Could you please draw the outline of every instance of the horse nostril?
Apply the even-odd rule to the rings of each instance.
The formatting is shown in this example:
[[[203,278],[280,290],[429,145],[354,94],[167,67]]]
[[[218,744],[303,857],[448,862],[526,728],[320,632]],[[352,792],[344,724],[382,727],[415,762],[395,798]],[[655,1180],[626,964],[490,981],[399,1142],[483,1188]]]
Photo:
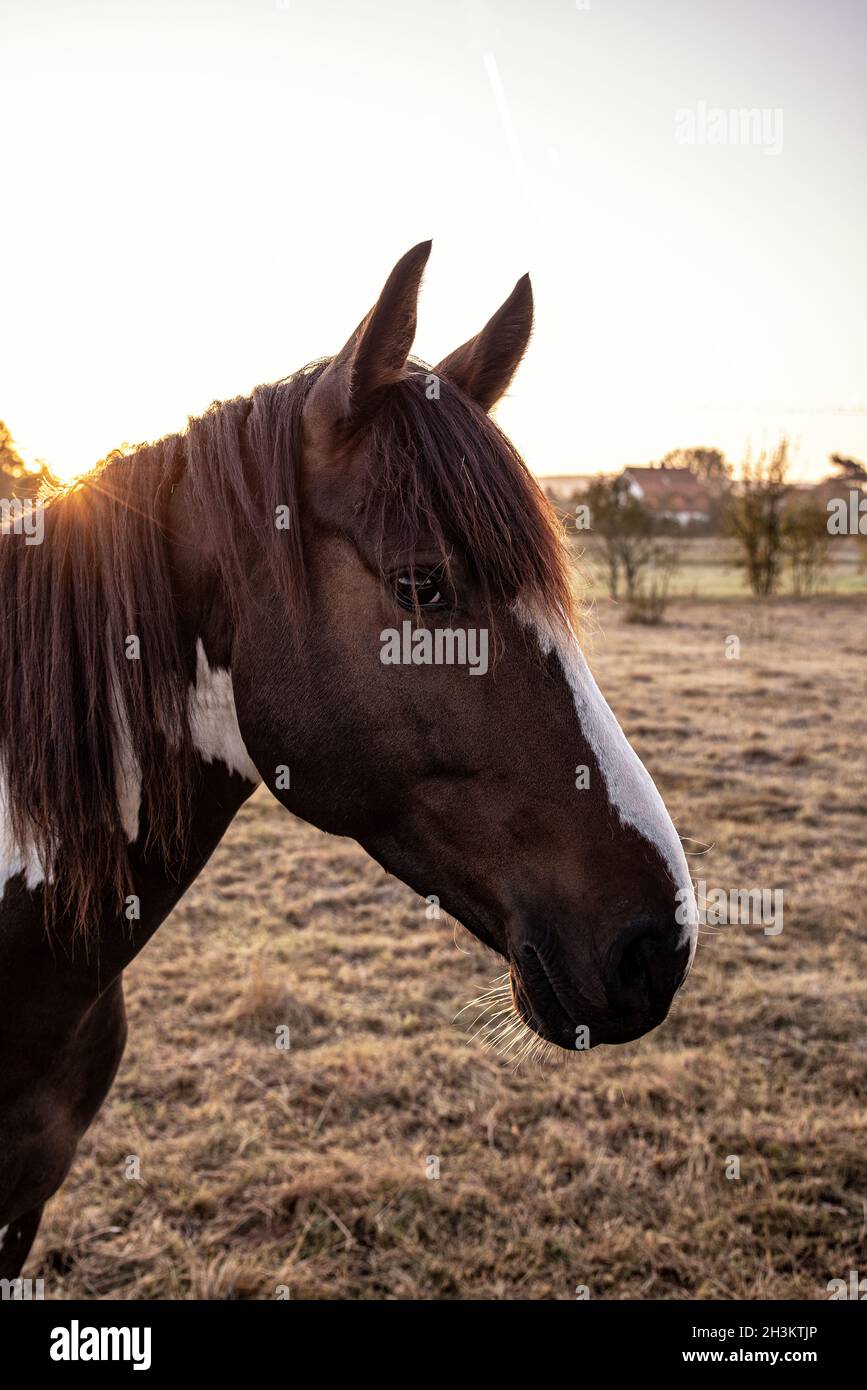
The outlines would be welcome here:
[[[683,977],[688,959],[688,947],[677,946],[678,931],[673,920],[656,923],[643,919],[625,930],[616,944],[610,961],[607,983],[607,994],[612,1005],[625,1012],[644,1012],[667,1008]]]
[[[649,956],[649,934],[645,933],[631,940],[621,953],[617,982],[621,995],[633,995],[637,1003],[643,1006],[650,1002],[652,988],[650,979]]]

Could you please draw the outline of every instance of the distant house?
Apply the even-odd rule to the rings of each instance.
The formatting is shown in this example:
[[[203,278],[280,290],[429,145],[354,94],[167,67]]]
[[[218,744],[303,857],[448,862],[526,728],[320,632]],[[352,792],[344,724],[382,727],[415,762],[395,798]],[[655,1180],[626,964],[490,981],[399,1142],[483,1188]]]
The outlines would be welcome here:
[[[836,476],[827,478],[817,483],[801,483],[793,485],[792,494],[799,500],[815,502],[822,510],[827,510],[829,503],[842,498],[847,505],[852,491],[858,494],[859,500],[867,494],[864,483],[857,479]]]
[[[706,485],[687,468],[661,465],[632,467],[625,470],[622,475],[632,496],[641,501],[658,520],[673,520],[683,527],[692,523],[708,523],[714,510],[714,499]]]

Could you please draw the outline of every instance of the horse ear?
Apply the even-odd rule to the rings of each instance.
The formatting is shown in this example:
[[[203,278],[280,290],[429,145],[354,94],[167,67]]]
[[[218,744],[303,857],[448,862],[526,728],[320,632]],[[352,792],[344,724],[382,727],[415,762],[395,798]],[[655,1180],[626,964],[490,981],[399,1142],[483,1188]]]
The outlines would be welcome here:
[[[306,411],[319,420],[326,419],[329,424],[351,424],[372,413],[384,390],[402,377],[416,331],[418,292],[432,244],[429,240],[415,246],[400,259],[391,272],[374,306],[324,372],[312,392]]]
[[[524,275],[517,283],[510,296],[479,333],[443,359],[434,370],[436,374],[445,377],[473,398],[487,411],[499,400],[508,387],[528,345],[533,323],[533,298],[529,275]]]

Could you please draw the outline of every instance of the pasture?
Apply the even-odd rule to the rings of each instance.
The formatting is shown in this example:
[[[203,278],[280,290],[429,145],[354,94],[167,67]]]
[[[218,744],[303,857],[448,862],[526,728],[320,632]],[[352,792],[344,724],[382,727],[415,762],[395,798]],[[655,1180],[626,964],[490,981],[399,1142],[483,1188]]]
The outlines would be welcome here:
[[[693,874],[719,886],[783,888],[785,930],[767,937],[758,925],[703,930],[694,970],[666,1025],[637,1043],[515,1067],[466,1036],[471,1014],[454,1017],[503,967],[452,922],[426,920],[425,904],[348,842],[330,839],[287,815],[262,789],[248,802],[200,879],[126,975],[131,1038],[112,1095],[80,1147],[71,1175],[49,1207],[27,1269],[53,1297],[274,1299],[281,1285],[295,1298],[572,1298],[581,1284],[596,1298],[825,1298],[828,1279],[867,1269],[866,942],[861,906],[867,895],[864,600],[840,596],[758,607],[746,599],[674,600],[665,626],[637,629],[611,604],[600,604],[587,641],[600,685],[656,779],[690,852]],[[725,640],[740,636],[741,660],[726,660]],[[276,1030],[288,1025],[291,1047],[278,1050]],[[140,1178],[126,1177],[130,1155],[140,1159]],[[740,1160],[740,1178],[726,1178],[731,1155]]]
[[[746,598],[750,596],[746,572],[738,563],[739,551],[736,541],[720,536],[685,536],[668,542],[676,547],[678,562],[670,576],[669,591],[672,596],[683,598]],[[827,562],[818,576],[817,593],[830,596],[867,595],[867,549],[862,540],[847,538],[834,540],[828,547]],[[598,592],[606,592],[606,572],[603,547],[596,538],[572,532],[573,549],[583,573],[591,579]],[[780,596],[791,595],[791,586],[789,568],[784,565],[780,585]]]

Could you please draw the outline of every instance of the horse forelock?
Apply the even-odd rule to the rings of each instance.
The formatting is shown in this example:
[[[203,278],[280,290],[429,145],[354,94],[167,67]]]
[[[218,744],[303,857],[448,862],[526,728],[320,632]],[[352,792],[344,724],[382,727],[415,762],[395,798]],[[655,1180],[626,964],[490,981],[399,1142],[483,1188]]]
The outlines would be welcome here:
[[[551,506],[515,448],[484,410],[444,379],[437,379],[429,367],[413,359],[409,373],[390,390],[368,427],[368,471],[363,494],[363,509],[370,531],[402,553],[411,555],[420,536],[437,548],[446,571],[456,548],[480,591],[492,626],[518,602],[576,621],[563,531]],[[381,553],[382,569],[386,567],[388,555]]]

